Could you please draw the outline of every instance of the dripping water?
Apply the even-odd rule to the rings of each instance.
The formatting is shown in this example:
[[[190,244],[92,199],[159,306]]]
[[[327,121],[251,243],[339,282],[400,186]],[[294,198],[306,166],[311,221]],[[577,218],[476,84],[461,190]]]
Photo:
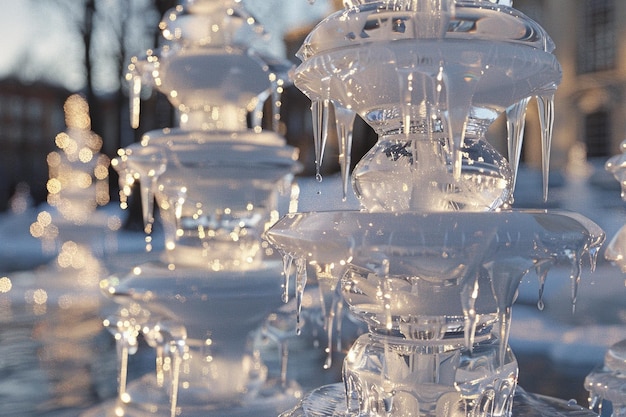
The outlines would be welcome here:
[[[544,202],[547,201],[548,195],[548,184],[550,161],[550,154],[553,130],[554,116],[554,93],[543,95],[537,96],[537,101],[541,131],[542,155],[543,196]]]

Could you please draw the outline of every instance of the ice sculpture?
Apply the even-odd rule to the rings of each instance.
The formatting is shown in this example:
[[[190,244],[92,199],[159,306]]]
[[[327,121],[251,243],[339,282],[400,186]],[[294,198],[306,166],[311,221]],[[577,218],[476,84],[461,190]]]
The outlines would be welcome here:
[[[507,343],[513,302],[521,279],[533,269],[543,283],[550,268],[561,261],[569,264],[574,287],[580,278],[583,254],[590,253],[592,266],[605,234],[595,223],[575,213],[509,209],[522,140],[526,107],[532,97],[538,99],[544,151],[545,194],[552,127],[554,92],[561,79],[560,65],[552,53],[552,41],[540,26],[503,2],[447,0],[344,1],[345,9],[328,16],[307,37],[298,54],[303,63],[294,72],[295,84],[311,99],[318,163],[322,161],[328,129],[336,127],[340,141],[345,190],[348,186],[348,162],[353,120],[358,114],[379,134],[379,141],[352,172],[352,184],[363,210],[289,214],[268,231],[268,240],[284,254],[286,264],[295,264],[297,288],[303,290],[308,263],[324,273],[324,279],[339,287],[345,303],[370,329],[353,344],[344,363],[343,384],[324,386],[308,394],[299,405],[282,416],[480,416],[590,414],[582,408],[516,391],[518,364]],[[501,114],[507,115],[509,162],[484,139],[485,129]]]
[[[620,341],[609,347],[604,357],[604,366],[591,372],[585,379],[585,387],[589,392],[589,408],[598,410],[602,414],[604,401],[611,402],[612,416],[617,417],[626,415],[626,341]],[[624,256],[626,248],[626,226],[623,226],[611,240],[606,248],[605,255],[606,259],[617,265],[622,272],[626,272],[626,260]],[[605,168],[614,175],[622,189],[621,197],[626,200],[626,155],[622,153],[611,158],[605,163]],[[621,145],[622,152],[626,151],[626,140]]]
[[[254,49],[264,34],[262,28],[238,1],[203,1],[189,1],[165,14],[160,26],[169,44],[131,63],[128,78],[132,85],[131,110],[134,125],[138,120],[140,86],[147,84],[166,94],[179,114],[179,127],[147,132],[140,142],[121,150],[113,165],[119,171],[122,204],[134,183],[139,181],[146,232],[153,232],[155,200],[161,216],[166,248],[156,261],[140,264],[129,273],[112,276],[101,282],[103,292],[122,306],[116,315],[104,321],[118,340],[119,394],[116,404],[93,413],[130,416],[163,415],[207,416],[275,414],[287,404],[295,404],[299,391],[298,385],[267,380],[267,369],[249,343],[250,333],[260,327],[269,313],[279,307],[282,299],[276,290],[281,283],[282,264],[261,236],[267,227],[278,219],[278,200],[281,189],[288,190],[292,177],[299,168],[297,149],[287,145],[277,133],[261,129],[262,107],[269,97],[275,111],[288,64]],[[126,384],[128,354],[135,352],[140,334],[156,351],[155,372],[133,384]]]

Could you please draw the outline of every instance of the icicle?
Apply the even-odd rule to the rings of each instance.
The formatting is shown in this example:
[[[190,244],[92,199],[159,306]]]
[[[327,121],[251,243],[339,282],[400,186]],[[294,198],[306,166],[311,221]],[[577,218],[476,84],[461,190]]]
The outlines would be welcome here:
[[[597,394],[590,393],[588,397],[588,406],[590,410],[592,410],[596,408],[596,406],[598,406],[600,398]]]
[[[509,161],[513,171],[513,189],[515,188],[524,135],[526,112],[530,97],[528,97],[518,102],[511,106],[506,110],[507,132],[508,155]]]
[[[139,126],[140,120],[140,102],[142,83],[141,76],[138,74],[132,74],[130,81],[130,93],[129,95],[130,101],[129,105],[130,109],[130,123],[132,128],[136,130]]]
[[[321,168],[328,135],[329,100],[325,99],[312,100],[311,108],[313,123],[313,131],[315,150],[315,157],[316,179],[322,181]]]
[[[343,329],[342,331],[343,323],[343,315],[344,301],[340,291],[337,291],[334,296],[336,302],[334,312],[335,333],[336,342],[335,349],[338,353],[342,351],[342,339]]]
[[[132,193],[132,187],[135,181],[133,175],[132,171],[127,168],[128,167],[118,168],[118,176],[120,203],[120,208],[124,209],[128,209],[128,199]],[[118,162],[117,165],[122,166],[123,162]]]
[[[542,312],[545,306],[543,297],[545,284],[548,272],[550,267],[544,264],[541,264],[536,267],[537,276],[538,274],[539,287],[537,307]]]
[[[353,126],[356,114],[353,110],[345,108],[337,103],[333,102],[335,111],[337,133],[339,144],[339,161],[341,172],[343,192],[343,200],[346,201],[350,177],[351,154],[353,134]]]
[[[185,346],[184,340],[175,340],[171,342],[170,347],[171,353],[173,357],[170,396],[170,417],[176,417],[177,413],[180,374],[180,370],[183,358]]]
[[[549,170],[551,145],[552,139],[554,119],[554,93],[537,96],[537,100],[540,124],[541,128],[542,154],[543,195],[544,202],[547,201],[548,195]]]
[[[581,277],[582,269],[582,260],[580,256],[576,254],[570,259],[571,263],[571,270],[570,274],[571,286],[572,313],[575,313],[577,298],[578,289]]]
[[[326,357],[324,365],[324,369],[329,369],[332,365],[332,358],[335,348],[333,347],[335,338],[338,337],[337,346],[341,349],[340,337],[341,325],[341,307],[342,297],[339,291],[338,280],[338,275],[342,274],[336,270],[334,264],[316,264],[315,269],[318,292],[320,299],[321,313],[324,319],[323,326],[327,336],[327,345],[325,349]]]
[[[280,367],[280,378],[281,386],[285,388],[287,385],[288,358],[289,353],[288,346],[288,341],[285,339],[283,339],[278,342],[279,359]]]
[[[334,292],[332,296],[332,302],[331,307],[325,317],[325,328],[327,335],[327,346],[325,350],[326,358],[323,367],[325,369],[330,369],[333,361],[333,351],[341,351],[341,327],[342,299],[341,295]],[[335,349],[333,349],[333,341],[337,338],[337,345]]]
[[[162,152],[157,151],[145,157],[141,155],[137,158],[132,160],[132,164],[131,168],[136,172],[139,177],[140,185],[140,191],[142,203],[142,214],[146,233],[150,234],[152,230],[152,226],[154,222],[154,201],[158,178],[166,169],[166,157]],[[131,159],[128,164],[131,165]]]
[[[289,302],[289,287],[294,256],[288,253],[282,253],[283,263],[283,269],[284,281],[282,286],[283,288],[282,300],[285,304]]]
[[[165,360],[165,350],[163,344],[158,344],[155,348],[156,353],[155,362],[156,382],[158,387],[163,387],[165,380],[165,370],[164,366]]]
[[[155,363],[156,383],[158,387],[164,387],[165,379],[165,344],[168,342],[165,342],[159,324],[151,324],[149,325],[145,325],[142,330],[144,337],[149,346],[155,348]]]
[[[256,105],[250,114],[250,121],[251,129],[255,132],[260,132],[262,129],[262,125],[264,113],[264,108],[267,98],[271,96],[270,90],[265,90],[257,96],[257,101]]]
[[[473,350],[474,340],[478,320],[478,316],[476,312],[475,305],[480,290],[478,280],[476,277],[473,282],[464,288],[461,295],[462,299],[461,301],[465,316],[464,337],[465,346],[470,352]]]
[[[588,251],[589,258],[590,264],[590,271],[593,272],[596,270],[599,251],[601,245],[597,245],[599,246],[591,247]]]
[[[511,325],[511,306],[501,309],[499,316],[500,321],[500,325],[499,358],[499,364],[501,368],[504,365],[506,356],[506,352],[508,348],[508,343]]]
[[[124,403],[128,403],[129,399],[128,394],[126,390],[127,386],[128,370],[128,360],[129,356],[135,353],[137,349],[137,338],[138,332],[133,322],[129,320],[125,320],[112,316],[104,321],[104,326],[113,334],[116,341],[117,365],[118,398]]]
[[[301,315],[303,296],[307,281],[306,260],[305,258],[298,258],[296,261],[296,326],[297,324],[296,333],[299,335],[301,332]]]
[[[451,152],[453,163],[453,172],[454,178],[459,179],[461,174],[462,162],[462,154],[461,150],[464,144],[466,129],[474,92],[477,85],[480,80],[480,76],[476,74],[468,74],[459,80],[452,80],[448,78],[441,67],[440,72],[437,76],[440,80],[437,88],[445,91],[445,98],[447,103],[448,115],[448,129],[452,138],[452,147]]]

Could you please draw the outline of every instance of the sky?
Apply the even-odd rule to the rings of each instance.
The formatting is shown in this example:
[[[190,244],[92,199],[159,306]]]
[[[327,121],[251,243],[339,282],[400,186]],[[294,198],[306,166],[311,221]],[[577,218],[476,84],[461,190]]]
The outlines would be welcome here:
[[[0,26],[0,78],[8,77],[18,72],[21,79],[27,81],[44,80],[64,87],[72,91],[78,91],[84,84],[82,43],[76,34],[76,30],[68,24],[72,19],[64,15],[68,10],[52,6],[59,0],[0,0],[0,12],[4,19]],[[329,11],[328,0],[317,0],[313,3],[308,0],[247,0],[250,10],[267,26],[271,26],[273,33],[280,36],[295,27],[314,23],[322,19]],[[110,79],[112,71],[105,69],[96,82],[103,92],[117,88],[117,78]],[[140,47],[132,54],[141,54],[145,47]],[[100,0],[112,2],[116,0]]]
[[[45,7],[47,13],[42,13],[42,7],[38,11],[30,0],[0,0],[0,11],[4,18],[0,28],[0,77],[5,77],[15,73],[18,65],[26,60],[29,64],[19,69],[21,76],[27,80],[34,80],[42,78],[49,78],[53,81],[71,89],[79,87],[83,81],[83,76],[80,70],[81,66],[81,47],[77,39],[71,35],[61,13],[55,13],[53,9]]]

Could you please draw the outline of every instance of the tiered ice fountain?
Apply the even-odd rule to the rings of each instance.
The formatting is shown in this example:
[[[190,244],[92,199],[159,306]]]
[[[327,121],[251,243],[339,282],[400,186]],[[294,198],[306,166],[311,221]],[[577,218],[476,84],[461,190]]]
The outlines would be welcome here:
[[[327,128],[336,125],[343,150],[350,150],[352,122],[357,114],[379,133],[379,141],[354,169],[352,184],[363,210],[289,214],[268,231],[268,240],[283,252],[287,263],[296,263],[298,288],[304,287],[307,263],[324,272],[324,279],[338,284],[345,302],[368,326],[369,332],[356,340],[344,361],[343,384],[324,386],[306,395],[300,405],[283,416],[479,416],[591,414],[582,407],[517,391],[517,362],[507,343],[511,320],[511,309],[520,280],[531,270],[536,270],[541,287],[550,268],[561,261],[570,265],[573,288],[580,278],[583,255],[589,252],[592,265],[605,235],[597,225],[576,213],[558,211],[514,210],[510,208],[527,103],[536,96],[543,130],[544,170],[547,175],[555,89],[561,78],[560,66],[552,53],[552,41],[541,27],[503,2],[448,0],[344,0],[345,8],[322,21],[308,36],[298,54],[303,62],[295,71],[294,83],[311,99],[320,162]],[[510,164],[489,145],[483,135],[496,116],[506,113]],[[339,156],[347,168],[347,152]]]
[[[275,290],[280,286],[283,269],[280,260],[268,256],[272,251],[260,236],[278,217],[277,206],[279,189],[287,187],[298,168],[297,151],[274,132],[261,130],[260,109],[268,97],[276,97],[281,81],[276,62],[257,53],[253,46],[263,35],[260,27],[238,1],[189,1],[167,13],[160,27],[170,44],[157,51],[150,51],[144,59],[133,60],[128,77],[133,86],[133,109],[137,110],[141,84],[146,83],[165,93],[180,115],[180,127],[148,132],[140,142],[121,150],[114,164],[120,175],[123,198],[134,182],[139,181],[146,232],[152,232],[154,198],[161,215],[166,247],[158,260],[139,265],[126,275],[112,276],[101,282],[102,290],[121,306],[117,314],[105,322],[116,336],[119,354],[119,397],[116,404],[103,411],[114,416],[174,415],[195,416],[242,416],[264,414],[272,415],[296,402],[297,386],[267,380],[267,370],[248,342],[249,334],[260,327],[269,313],[281,305],[281,297]],[[136,350],[139,333],[156,351],[156,372],[126,386],[128,355]]]
[[[589,407],[603,414],[603,404],[606,400],[611,403],[612,416],[617,417],[626,416],[626,340],[611,345],[605,354],[604,366],[591,372],[585,379],[585,387],[589,392]],[[622,272],[626,274],[626,224],[618,232],[609,243],[605,252],[605,257],[618,266]],[[620,184],[622,191],[621,196],[626,201],[626,140],[621,145],[622,153],[609,159],[605,165],[606,169],[611,172]]]

